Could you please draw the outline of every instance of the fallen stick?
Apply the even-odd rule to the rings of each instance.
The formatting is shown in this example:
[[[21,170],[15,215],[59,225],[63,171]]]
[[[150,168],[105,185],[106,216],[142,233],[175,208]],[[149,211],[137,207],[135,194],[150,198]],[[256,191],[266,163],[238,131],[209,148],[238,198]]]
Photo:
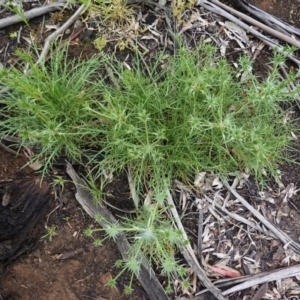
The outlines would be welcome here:
[[[37,62],[37,64],[41,63],[46,57],[49,51],[50,46],[52,41],[58,36],[71,26],[80,16],[86,7],[83,3],[72,16],[60,27],[54,32],[46,38],[43,49]]]
[[[51,4],[40,7],[24,12],[24,17],[28,20],[45,14],[54,11],[62,9],[65,6],[66,2],[64,1],[60,1]],[[4,28],[6,27],[20,22],[23,21],[23,17],[22,19],[19,15],[13,15],[15,16],[10,16],[6,18],[2,19],[0,19],[0,29]]]
[[[269,26],[275,28],[276,28],[276,30],[280,31],[286,34],[297,35],[295,36],[300,37],[300,29],[292,25],[287,23],[282,20],[277,18],[270,14],[260,9],[255,6],[250,4],[247,0],[238,0],[239,5],[249,12],[251,14],[258,18]]]
[[[277,48],[282,51],[284,51],[282,46],[281,46],[273,40],[270,38],[265,36],[258,31],[253,28],[253,27],[246,24],[239,19],[227,12],[223,9],[216,5],[206,0],[199,0],[197,4],[207,10],[222,16],[223,17],[233,22],[245,30],[249,33],[261,40],[266,44],[272,48]],[[299,66],[300,66],[300,61],[296,57],[292,55],[288,55],[288,58],[294,62]],[[214,1],[216,0],[211,0]]]
[[[257,27],[261,29],[267,33],[285,42],[295,46],[300,49],[300,41],[297,40],[291,37],[272,28],[248,16],[216,0],[209,0],[213,3],[226,10],[232,14]]]

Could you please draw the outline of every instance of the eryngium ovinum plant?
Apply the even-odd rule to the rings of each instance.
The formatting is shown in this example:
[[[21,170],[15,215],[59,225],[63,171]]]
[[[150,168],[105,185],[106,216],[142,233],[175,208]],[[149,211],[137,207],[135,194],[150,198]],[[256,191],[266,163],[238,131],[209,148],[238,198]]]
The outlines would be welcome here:
[[[174,227],[166,212],[167,208],[165,204],[166,192],[175,177],[190,176],[200,171],[209,171],[225,176],[230,173],[246,169],[262,183],[265,173],[275,177],[277,164],[287,160],[284,152],[291,143],[291,131],[298,132],[280,104],[292,101],[300,88],[291,93],[286,87],[300,75],[289,73],[288,78],[281,80],[278,69],[284,62],[286,56],[277,50],[271,63],[272,71],[264,78],[258,78],[252,74],[250,59],[244,57],[240,58],[238,71],[234,70],[224,59],[218,57],[216,48],[208,44],[202,44],[193,52],[182,47],[174,57],[161,54],[148,73],[139,62],[131,69],[111,58],[104,55],[87,60],[68,61],[63,51],[51,56],[48,62],[38,66],[30,55],[22,55],[32,70],[27,75],[15,68],[2,77],[2,85],[9,88],[9,93],[1,97],[1,131],[3,135],[14,135],[19,137],[23,145],[40,146],[39,160],[43,160],[46,169],[61,152],[80,162],[83,151],[87,149],[97,149],[103,160],[90,156],[89,160],[94,166],[94,174],[100,175],[104,169],[118,173],[130,169],[136,188],[140,196],[147,190],[151,196],[144,205],[135,203],[137,211],[134,215],[119,220],[117,224],[107,224],[106,229],[87,229],[86,234],[95,238],[95,244],[101,244],[94,231],[105,230],[107,237],[115,238],[122,230],[128,234],[132,244],[128,260],[116,262],[122,269],[137,273],[140,267],[137,251],[143,251],[150,261],[170,279],[166,290],[171,291],[170,276],[176,274],[181,278],[184,286],[188,286],[184,270],[175,259],[176,249],[184,243],[182,233]],[[110,78],[101,76],[105,66],[113,71]],[[95,200],[102,200],[96,195],[101,195],[92,183]],[[117,277],[111,280],[110,285],[115,285]],[[131,283],[125,291],[131,293]]]

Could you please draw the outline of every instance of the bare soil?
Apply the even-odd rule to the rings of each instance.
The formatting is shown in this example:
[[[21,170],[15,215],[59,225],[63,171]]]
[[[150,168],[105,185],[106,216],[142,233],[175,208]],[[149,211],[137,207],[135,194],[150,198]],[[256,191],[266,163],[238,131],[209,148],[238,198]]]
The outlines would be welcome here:
[[[33,248],[28,251],[27,255],[23,255],[9,265],[2,279],[1,295],[3,299],[30,300],[53,299],[109,299],[113,300],[130,299],[138,300],[143,298],[138,292],[134,292],[130,297],[125,297],[123,293],[124,285],[128,282],[126,276],[122,276],[117,289],[109,289],[106,285],[111,277],[117,274],[114,264],[116,260],[121,258],[114,242],[108,241],[103,246],[95,247],[90,239],[86,238],[83,233],[84,229],[97,224],[88,216],[78,204],[74,196],[74,188],[70,182],[59,195],[60,199],[55,199],[54,188],[50,189],[51,200],[49,208],[32,233],[32,237],[35,242]],[[0,148],[0,183],[11,183],[15,181],[32,181],[36,176],[34,171],[28,167],[22,168],[26,163],[26,158],[20,156],[16,157]],[[49,227],[56,227],[56,235],[51,238],[45,236]]]
[[[299,7],[300,2],[297,0],[289,0],[285,1],[275,0],[252,0],[252,1],[256,6],[265,11],[275,16],[288,23],[292,24],[297,27],[299,28],[300,26],[300,5]]]
[[[119,279],[117,289],[110,289],[106,285],[110,278],[117,274],[118,270],[114,266],[115,261],[121,258],[115,245],[112,241],[108,241],[102,246],[96,247],[92,245],[92,241],[84,236],[83,231],[90,226],[96,226],[95,222],[81,209],[74,196],[74,186],[69,182],[62,192],[55,196],[55,190],[51,187],[48,192],[51,197],[49,207],[31,233],[30,240],[32,245],[19,256],[11,261],[5,266],[2,278],[0,299],[11,300],[21,300],[61,299],[66,300],[105,299],[116,300],[131,299],[135,300],[146,299],[137,281],[134,286],[135,292],[130,296],[125,296],[123,292],[124,286],[129,282],[126,274]],[[34,181],[37,175],[33,170],[28,167],[22,168],[28,160],[23,156],[15,156],[0,148],[0,184],[24,181]],[[300,28],[300,20],[299,1],[266,0],[260,1],[256,0],[252,2],[262,9]],[[300,197],[299,193],[293,196],[293,205],[288,205],[288,212],[282,218],[280,227],[298,241],[300,234]],[[13,52],[17,46],[16,39],[10,34],[20,29],[18,24],[0,31],[0,46],[3,50],[0,54],[0,62],[4,65],[10,64]],[[87,39],[93,39],[84,31],[71,43],[70,52],[75,56],[83,52],[87,57],[97,52],[92,45],[89,51]],[[286,186],[292,182],[298,187],[300,183],[300,167],[294,164],[281,166],[282,181]],[[109,188],[114,197],[114,201],[128,199],[128,188],[122,179],[115,181]],[[276,244],[272,250],[267,243],[264,255],[265,269],[276,268],[273,255],[278,249]],[[269,53],[263,51],[258,61],[262,65],[268,62]],[[266,205],[266,209],[270,214],[281,204],[280,199],[277,204]],[[244,194],[252,201],[256,201],[253,192],[250,187]],[[51,227],[55,227],[57,234],[50,239],[46,229]],[[37,30],[42,19],[37,19],[30,22],[31,26]],[[191,228],[191,232],[195,231],[196,218],[185,225]],[[63,167],[56,170],[59,175],[66,176]],[[191,234],[191,238],[197,244],[196,239]],[[24,28],[24,32],[28,32],[28,29]],[[262,239],[261,244],[266,243]],[[21,47],[26,47],[22,43]]]

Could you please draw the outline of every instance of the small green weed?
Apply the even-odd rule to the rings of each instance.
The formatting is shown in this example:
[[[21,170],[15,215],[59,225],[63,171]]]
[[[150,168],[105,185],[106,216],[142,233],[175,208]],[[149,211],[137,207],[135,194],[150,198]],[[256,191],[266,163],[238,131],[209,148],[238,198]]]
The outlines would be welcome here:
[[[131,247],[128,253],[128,259],[120,260],[116,262],[116,266],[123,270],[114,278],[110,282],[109,286],[115,286],[117,280],[123,272],[128,271],[131,273],[131,280],[129,285],[126,289],[127,293],[131,290],[131,286],[134,274],[139,272],[141,265],[141,258],[138,253],[142,251],[150,261],[152,265],[158,266],[166,277],[167,276],[169,284],[171,283],[171,274],[178,274],[184,280],[186,273],[184,268],[179,265],[175,258],[175,255],[178,249],[183,243],[183,236],[181,231],[174,228],[171,221],[167,217],[165,213],[167,208],[154,203],[150,205],[145,206],[139,210],[134,218],[125,217],[120,223],[107,223],[104,229],[100,228],[94,229],[90,228],[85,231],[85,235],[94,239],[94,245],[101,245],[106,239],[110,238],[115,239],[121,232],[125,232],[131,243]],[[103,230],[106,234],[103,239],[96,239],[95,233]],[[103,220],[99,215],[98,220]]]
[[[120,0],[81,0],[79,1],[86,5],[91,16],[94,17],[99,16],[99,21],[103,24],[109,25],[114,28],[119,25],[123,25],[132,21],[133,9],[127,5],[126,1]]]
[[[67,180],[61,176],[55,176],[51,184],[54,188],[54,186],[58,186],[61,190],[62,193],[65,187],[65,184],[69,181]]]
[[[53,237],[57,235],[56,228],[55,226],[50,226],[52,227],[47,227],[47,233],[43,236],[41,237],[44,238],[49,238],[50,243],[51,242],[53,238]]]
[[[25,10],[24,12],[23,4],[21,0],[10,0],[0,4],[17,15],[26,25],[26,26],[30,26],[29,25],[28,21],[25,15]]]

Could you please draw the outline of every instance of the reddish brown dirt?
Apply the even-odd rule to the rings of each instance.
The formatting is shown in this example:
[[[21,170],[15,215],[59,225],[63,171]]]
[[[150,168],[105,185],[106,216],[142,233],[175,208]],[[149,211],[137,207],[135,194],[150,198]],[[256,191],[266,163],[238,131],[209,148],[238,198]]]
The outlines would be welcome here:
[[[124,285],[128,282],[126,277],[122,276],[118,283],[117,289],[112,289],[107,287],[108,280],[118,272],[114,267],[115,261],[121,258],[114,242],[105,242],[103,246],[95,247],[90,239],[84,236],[83,231],[90,226],[96,226],[95,222],[84,212],[75,199],[72,184],[68,184],[62,195],[62,204],[53,197],[51,209],[36,229],[37,233],[36,245],[33,251],[20,257],[9,266],[3,276],[1,294],[4,300],[39,300],[43,299],[52,300],[61,299],[65,300],[92,299],[101,299],[120,300],[128,298],[123,293]],[[34,172],[28,167],[22,169],[26,161],[25,157],[16,157],[0,149],[0,182],[14,180],[26,177],[30,179]],[[47,233],[46,227],[56,227],[56,234],[52,239],[44,237]],[[135,291],[129,298],[138,300],[143,298]],[[70,256],[59,260],[59,255],[65,255]]]
[[[295,26],[299,28],[300,26],[300,1],[296,0],[253,0],[252,2],[258,7],[263,10],[283,20],[288,23],[292,24]]]

